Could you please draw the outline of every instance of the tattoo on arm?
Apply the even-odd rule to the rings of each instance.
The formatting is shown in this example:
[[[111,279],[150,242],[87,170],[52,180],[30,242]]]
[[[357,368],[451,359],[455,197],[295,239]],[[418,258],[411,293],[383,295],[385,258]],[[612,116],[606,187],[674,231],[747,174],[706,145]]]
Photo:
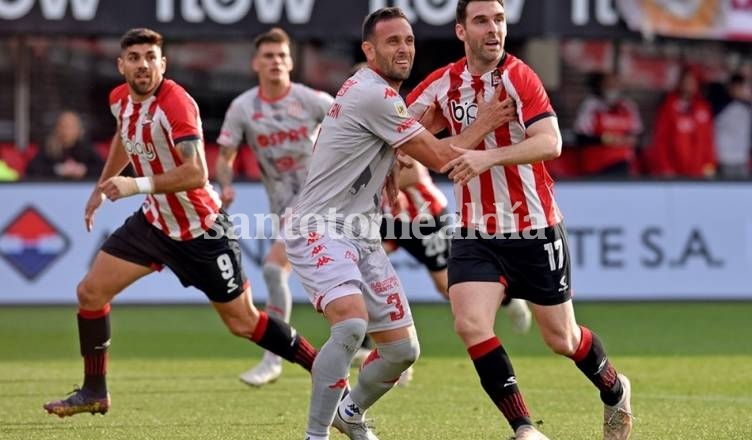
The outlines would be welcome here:
[[[200,148],[202,148],[202,141],[199,139],[193,139],[180,142],[177,146],[178,151],[179,151],[182,158],[185,162],[193,160],[194,156],[196,156]]]

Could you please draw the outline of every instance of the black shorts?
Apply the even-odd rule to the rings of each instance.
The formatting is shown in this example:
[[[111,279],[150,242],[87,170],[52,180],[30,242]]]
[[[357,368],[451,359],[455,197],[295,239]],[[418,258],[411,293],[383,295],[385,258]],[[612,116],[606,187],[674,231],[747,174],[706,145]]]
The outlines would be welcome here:
[[[101,250],[118,258],[140,265],[157,269],[167,266],[175,273],[184,286],[194,286],[203,292],[211,301],[221,303],[231,301],[241,295],[247,284],[247,277],[242,269],[240,246],[236,239],[228,239],[227,232],[232,225],[224,211],[218,216],[215,228],[219,227],[223,232],[220,238],[211,238],[221,234],[213,230],[206,234],[193,239],[184,241],[174,240],[148,222],[140,209],[125,220],[124,224],[111,234],[103,244]]]
[[[506,294],[511,297],[524,299],[538,305],[554,305],[564,303],[571,298],[570,259],[566,234],[563,224],[559,223],[553,227],[527,232],[528,238],[468,238],[468,229],[457,230],[452,241],[452,250],[449,262],[448,275],[448,286],[459,283],[477,281],[484,282],[500,282],[506,286]]]
[[[404,249],[430,271],[434,272],[446,269],[449,256],[451,240],[447,235],[448,226],[443,214],[424,220],[420,223],[401,220],[392,216],[383,216],[380,229],[382,239]],[[443,229],[443,233],[438,233]]]

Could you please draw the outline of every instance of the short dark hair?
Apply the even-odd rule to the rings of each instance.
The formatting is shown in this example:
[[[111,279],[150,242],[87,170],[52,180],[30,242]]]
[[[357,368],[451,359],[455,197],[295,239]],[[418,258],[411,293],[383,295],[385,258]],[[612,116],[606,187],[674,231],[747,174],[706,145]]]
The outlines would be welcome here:
[[[459,0],[457,4],[456,11],[456,22],[463,25],[467,17],[467,10],[468,4],[477,1],[495,1],[499,3],[504,8],[504,0]]]
[[[163,36],[157,32],[147,28],[135,28],[127,31],[121,38],[120,45],[122,50],[134,45],[145,44],[151,44],[159,46],[161,48],[163,45]]]
[[[259,35],[254,39],[254,46],[257,51],[261,45],[267,43],[275,43],[286,44],[290,45],[291,41],[289,36],[283,29],[278,27],[274,27],[266,32]]]
[[[742,74],[737,72],[737,73],[732,74],[729,79],[729,84],[733,86],[746,84],[747,80],[745,76]]]
[[[362,31],[362,41],[368,41],[372,37],[374,29],[377,23],[383,21],[400,18],[408,20],[407,16],[401,8],[397,7],[386,7],[377,10],[368,15],[363,22]]]

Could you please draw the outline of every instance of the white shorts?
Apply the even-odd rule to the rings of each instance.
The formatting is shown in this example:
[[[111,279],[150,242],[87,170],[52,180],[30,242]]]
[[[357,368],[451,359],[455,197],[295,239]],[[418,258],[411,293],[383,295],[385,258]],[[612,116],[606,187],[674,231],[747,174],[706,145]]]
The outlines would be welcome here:
[[[368,332],[373,332],[405,327],[413,324],[411,311],[401,283],[387,255],[380,246],[369,246],[348,238],[332,239],[325,235],[313,233],[307,237],[285,238],[288,258],[317,311],[322,312],[332,300],[355,293],[351,286],[356,286],[361,290],[369,316]]]

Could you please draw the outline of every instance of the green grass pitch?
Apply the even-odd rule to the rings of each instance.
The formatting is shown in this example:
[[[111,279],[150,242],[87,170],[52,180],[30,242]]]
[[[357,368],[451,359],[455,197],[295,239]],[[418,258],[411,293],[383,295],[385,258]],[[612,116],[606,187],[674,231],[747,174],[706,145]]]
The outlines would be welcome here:
[[[305,430],[310,381],[303,370],[287,363],[283,377],[275,384],[255,390],[240,383],[236,376],[259,359],[262,352],[249,342],[228,335],[209,306],[175,306],[141,307],[115,305],[112,314],[113,342],[110,354],[109,385],[114,405],[106,416],[82,414],[64,420],[47,414],[40,408],[43,402],[63,396],[82,380],[74,307],[7,307],[0,310],[0,439],[243,439],[302,440]],[[577,305],[578,320],[600,334],[617,368],[631,378],[633,386],[634,440],[752,439],[752,303],[582,303]],[[483,393],[472,366],[453,330],[447,305],[413,305],[414,313],[423,349],[410,387],[393,390],[367,413],[381,440],[506,439],[512,432]],[[600,440],[602,408],[595,390],[570,361],[549,353],[535,329],[525,337],[512,334],[504,314],[499,313],[498,330],[515,365],[519,383],[535,420],[542,420],[541,430],[554,440]],[[295,306],[292,322],[318,346],[326,339],[327,324],[306,305]],[[333,440],[345,437],[332,433]]]

